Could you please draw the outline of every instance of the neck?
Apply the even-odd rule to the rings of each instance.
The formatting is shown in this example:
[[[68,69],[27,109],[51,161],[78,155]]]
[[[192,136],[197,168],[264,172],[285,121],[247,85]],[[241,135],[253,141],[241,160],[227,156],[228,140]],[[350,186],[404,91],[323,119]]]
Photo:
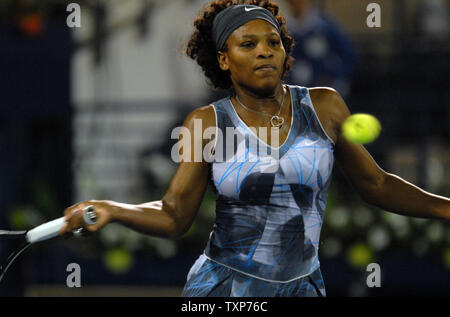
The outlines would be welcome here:
[[[241,103],[243,103],[247,107],[257,111],[264,111],[272,113],[277,111],[279,108],[283,99],[283,96],[285,96],[286,92],[281,82],[272,92],[267,92],[263,93],[254,91],[254,90],[239,86],[235,85],[235,89],[236,95]]]

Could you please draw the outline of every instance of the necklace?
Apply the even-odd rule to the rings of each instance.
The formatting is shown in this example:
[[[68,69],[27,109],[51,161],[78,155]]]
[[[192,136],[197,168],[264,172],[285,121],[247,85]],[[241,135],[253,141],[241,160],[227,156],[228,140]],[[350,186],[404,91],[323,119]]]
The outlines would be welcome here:
[[[235,95],[235,98],[242,107],[247,110],[253,112],[260,114],[267,115],[265,116],[271,117],[270,122],[272,126],[272,127],[276,127],[281,128],[284,122],[284,117],[280,117],[279,115],[281,111],[285,99],[286,93],[284,93],[283,96],[279,109],[275,115],[271,115],[265,112],[259,111],[254,110],[245,106],[239,99],[237,95]],[[284,91],[284,86],[283,88],[283,93]]]

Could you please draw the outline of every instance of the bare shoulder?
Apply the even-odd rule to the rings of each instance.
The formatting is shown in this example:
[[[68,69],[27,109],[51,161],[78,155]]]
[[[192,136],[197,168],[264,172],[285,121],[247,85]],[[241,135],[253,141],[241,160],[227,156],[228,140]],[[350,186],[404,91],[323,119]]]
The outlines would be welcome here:
[[[210,104],[211,105],[207,105],[196,108],[191,112],[188,115],[185,120],[184,125],[188,127],[189,127],[194,124],[195,120],[201,120],[203,130],[209,127],[215,127],[216,125],[216,117],[214,107]]]
[[[308,89],[313,103],[316,110],[324,110],[334,116],[340,117],[350,113],[347,106],[345,102],[339,93],[335,89],[328,87],[314,87]]]
[[[330,87],[310,87],[312,88],[308,88],[311,98],[320,99],[330,99],[336,97],[334,96],[340,94],[334,89]]]
[[[351,114],[345,102],[338,92],[335,89],[327,87],[314,87],[308,89],[314,108],[321,123],[328,135],[336,142],[340,133],[340,129],[342,122]]]

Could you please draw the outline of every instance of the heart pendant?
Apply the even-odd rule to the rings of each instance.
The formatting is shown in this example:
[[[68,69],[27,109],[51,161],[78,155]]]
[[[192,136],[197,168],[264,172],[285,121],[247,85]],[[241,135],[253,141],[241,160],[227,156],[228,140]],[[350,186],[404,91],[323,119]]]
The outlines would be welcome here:
[[[271,125],[274,127],[280,127],[282,126],[284,122],[284,118],[282,117],[280,117],[276,115],[274,116],[272,116],[271,121]]]

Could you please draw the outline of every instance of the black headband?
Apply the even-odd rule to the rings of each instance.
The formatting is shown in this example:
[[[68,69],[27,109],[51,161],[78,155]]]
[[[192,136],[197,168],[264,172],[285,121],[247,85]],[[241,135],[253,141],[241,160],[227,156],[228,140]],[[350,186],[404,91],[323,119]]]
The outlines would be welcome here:
[[[212,36],[216,45],[216,49],[220,51],[224,48],[226,41],[233,31],[251,20],[260,19],[264,20],[272,24],[277,30],[280,35],[281,33],[281,29],[277,20],[269,10],[255,5],[233,5],[220,12],[213,20]]]

